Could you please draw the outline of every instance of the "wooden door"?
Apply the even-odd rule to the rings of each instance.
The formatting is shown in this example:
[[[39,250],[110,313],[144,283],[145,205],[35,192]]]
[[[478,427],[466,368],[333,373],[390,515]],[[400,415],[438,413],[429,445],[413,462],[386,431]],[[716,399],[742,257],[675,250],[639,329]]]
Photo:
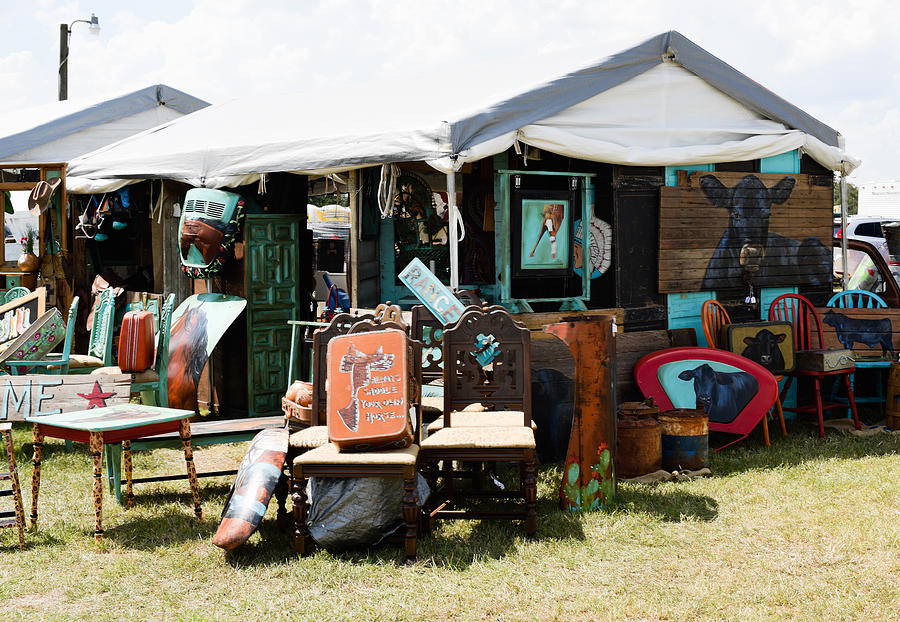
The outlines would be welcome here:
[[[301,217],[297,215],[248,215],[245,228],[246,256],[245,291],[248,304],[247,344],[248,368],[248,414],[254,417],[281,413],[280,399],[287,389],[291,331],[286,321],[298,318],[301,291],[300,282],[300,263]]]

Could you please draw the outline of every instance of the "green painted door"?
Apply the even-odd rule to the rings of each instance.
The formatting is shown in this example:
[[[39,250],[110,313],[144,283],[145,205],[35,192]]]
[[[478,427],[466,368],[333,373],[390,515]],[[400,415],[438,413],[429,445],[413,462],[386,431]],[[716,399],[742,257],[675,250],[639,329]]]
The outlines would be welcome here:
[[[299,268],[301,221],[299,215],[247,215],[245,230],[245,288],[248,305],[248,408],[250,416],[263,416],[281,413],[280,400],[287,388],[291,331],[286,321],[296,319],[301,290]]]

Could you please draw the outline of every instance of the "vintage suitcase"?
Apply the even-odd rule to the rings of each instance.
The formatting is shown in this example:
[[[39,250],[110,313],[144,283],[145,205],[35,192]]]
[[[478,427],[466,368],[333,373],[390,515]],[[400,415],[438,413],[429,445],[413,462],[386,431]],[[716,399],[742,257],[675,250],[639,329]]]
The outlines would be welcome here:
[[[3,345],[5,349],[0,354],[0,363],[10,360],[39,360],[64,341],[66,325],[58,308],[51,308],[26,327],[22,326],[23,332],[14,340]],[[19,368],[20,373],[25,373],[25,369]]]
[[[855,367],[854,359],[851,350],[843,349],[817,349],[815,350],[798,350],[796,353],[796,361],[797,369],[807,371],[833,371],[843,369],[851,369]]]
[[[412,444],[413,433],[409,410],[410,387],[408,370],[409,354],[407,335],[403,332],[392,328],[387,330],[349,334],[333,338],[328,344],[327,355],[328,378],[327,407],[327,423],[330,440],[335,443],[340,451],[367,451],[405,448]]]
[[[728,350],[748,358],[761,365],[777,376],[795,369],[795,355],[793,345],[793,333],[792,324],[785,322],[751,322],[726,325],[722,327],[724,344]]]
[[[123,372],[142,372],[152,367],[155,356],[155,335],[153,314],[149,311],[140,310],[127,312],[123,319],[119,338],[118,359],[118,365]]]

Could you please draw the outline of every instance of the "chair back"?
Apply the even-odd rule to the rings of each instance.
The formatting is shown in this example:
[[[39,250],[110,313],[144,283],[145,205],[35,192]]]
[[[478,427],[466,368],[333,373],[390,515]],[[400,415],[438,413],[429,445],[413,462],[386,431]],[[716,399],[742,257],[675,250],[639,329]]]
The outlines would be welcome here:
[[[412,338],[422,343],[422,358],[421,362],[422,380],[426,383],[443,377],[443,353],[442,349],[444,326],[424,305],[414,305],[411,310],[411,334]]]
[[[704,302],[701,308],[701,320],[704,333],[706,339],[709,347],[722,349],[719,343],[721,334],[722,327],[732,324],[730,318],[726,310],[717,300],[709,299]]]
[[[5,304],[32,292],[27,287],[17,286],[18,287],[13,287],[3,292],[2,299],[2,303]]]
[[[115,298],[114,289],[110,287],[103,290],[98,296],[98,303],[95,310],[91,330],[88,350],[87,354],[99,358],[103,361],[103,366],[112,366],[112,347],[114,323]]]
[[[157,405],[167,407],[168,403],[167,377],[169,353],[169,339],[171,330],[171,320],[175,305],[175,293],[170,293],[164,301],[159,318],[159,327],[157,338],[156,359],[154,368],[159,377],[159,385],[157,393]]]
[[[779,321],[791,323],[793,330],[795,351],[800,350],[820,349],[824,347],[824,342],[822,322],[818,315],[812,302],[803,296],[796,294],[785,294],[777,297],[772,303],[768,315],[769,321]]]
[[[856,289],[836,293],[827,302],[826,306],[838,308],[887,308],[887,303],[876,293],[864,290]]]
[[[317,330],[313,334],[313,343],[312,382],[313,386],[311,404],[311,426],[324,425],[326,419],[327,397],[326,389],[327,369],[327,346],[331,339],[340,335],[347,334],[355,322],[374,319],[374,315],[368,314],[354,317],[346,313],[339,313],[334,316],[328,325]]]
[[[78,296],[74,296],[69,308],[63,349],[61,354],[62,364],[66,366],[62,373],[67,373],[67,365],[70,354],[77,321],[78,309],[80,300]]]
[[[451,413],[474,403],[481,403],[493,410],[522,410],[524,414],[524,426],[531,426],[530,332],[525,326],[515,321],[505,309],[496,306],[482,309],[471,308],[464,312],[456,324],[445,329],[443,335],[444,365],[444,427],[452,427]]]

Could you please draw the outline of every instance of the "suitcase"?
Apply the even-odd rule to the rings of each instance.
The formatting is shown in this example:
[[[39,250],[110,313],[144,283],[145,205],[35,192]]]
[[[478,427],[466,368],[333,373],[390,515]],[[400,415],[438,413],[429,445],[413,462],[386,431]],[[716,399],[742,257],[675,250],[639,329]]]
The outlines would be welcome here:
[[[726,325],[722,327],[723,338],[727,349],[734,353],[744,356],[763,366],[775,375],[781,375],[794,370],[795,364],[795,355],[793,345],[793,333],[792,324],[785,322],[751,322]]]
[[[142,372],[152,367],[155,357],[155,335],[153,314],[149,311],[140,310],[127,312],[123,319],[119,338],[118,359],[119,368],[124,372]]]
[[[413,443],[413,431],[409,411],[409,399],[412,394],[408,366],[410,358],[408,340],[404,332],[393,329],[380,331],[357,333],[334,337],[327,345],[328,384],[326,413],[329,438],[342,451],[369,451],[406,448]]]
[[[851,350],[843,349],[817,349],[815,350],[798,350],[796,353],[796,365],[799,370],[807,371],[828,372],[843,369],[851,369],[855,367],[853,355]]]

